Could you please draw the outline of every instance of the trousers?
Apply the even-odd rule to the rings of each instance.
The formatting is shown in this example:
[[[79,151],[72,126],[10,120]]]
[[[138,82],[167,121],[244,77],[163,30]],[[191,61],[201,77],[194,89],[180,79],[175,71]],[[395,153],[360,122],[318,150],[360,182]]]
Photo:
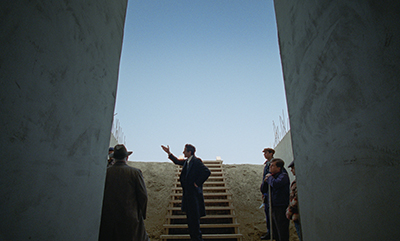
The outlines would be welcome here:
[[[276,207],[272,207],[272,220],[273,236],[276,240],[277,241],[289,241],[289,225],[290,221],[286,218],[286,207],[284,206],[280,206]]]
[[[203,241],[202,236],[202,234],[200,228],[200,217],[199,204],[197,198],[193,197],[188,197],[188,203],[186,213],[189,231],[190,236],[192,241]]]

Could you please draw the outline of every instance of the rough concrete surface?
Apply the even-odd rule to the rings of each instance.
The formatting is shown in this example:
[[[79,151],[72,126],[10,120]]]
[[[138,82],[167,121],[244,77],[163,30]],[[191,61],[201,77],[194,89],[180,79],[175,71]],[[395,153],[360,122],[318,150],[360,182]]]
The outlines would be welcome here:
[[[287,1],[275,1],[280,48],[290,121],[299,195],[300,211],[305,240],[396,240],[400,233],[398,226],[400,218],[397,214],[400,184],[398,176],[400,169],[400,104],[400,67],[400,27],[398,15],[400,11],[400,3],[396,1]]]
[[[0,1],[0,76],[1,86],[0,105],[1,147],[2,167],[0,171],[0,240],[97,240],[107,152],[116,92],[118,70],[127,1],[66,0],[62,1]],[[275,2],[281,56],[291,128],[293,151],[296,167],[304,240],[395,240],[400,236],[398,211],[399,207],[400,119],[400,46],[399,1],[314,1],[310,0],[298,1],[283,0]]]
[[[105,173],[104,161],[107,153],[114,107],[126,7],[127,1],[87,1],[67,0],[65,1],[1,1],[0,6],[0,70],[1,90],[0,105],[1,147],[2,167],[0,171],[0,240],[86,240],[97,240]]]

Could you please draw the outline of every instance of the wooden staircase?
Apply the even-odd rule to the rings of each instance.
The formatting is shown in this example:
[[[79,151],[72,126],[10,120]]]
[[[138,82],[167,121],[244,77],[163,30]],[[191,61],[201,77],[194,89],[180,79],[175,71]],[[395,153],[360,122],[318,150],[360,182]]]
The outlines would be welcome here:
[[[203,191],[206,209],[206,216],[200,219],[200,227],[203,235],[203,239],[209,241],[242,241],[242,234],[239,233],[239,225],[236,218],[235,211],[231,197],[227,187],[221,160],[216,160],[214,161],[202,161],[209,168],[211,172],[210,176],[203,186]],[[179,177],[182,167],[176,164],[177,167],[175,175],[175,179],[167,214],[166,217],[166,224],[164,224],[165,234],[160,236],[161,241],[177,241],[190,240],[186,218],[186,216],[181,210],[182,189],[179,181]]]

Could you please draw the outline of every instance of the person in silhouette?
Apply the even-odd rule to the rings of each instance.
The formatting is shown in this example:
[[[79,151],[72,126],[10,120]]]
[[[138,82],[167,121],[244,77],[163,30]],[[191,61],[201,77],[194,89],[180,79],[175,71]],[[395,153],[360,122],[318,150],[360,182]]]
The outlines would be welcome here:
[[[106,178],[103,201],[101,220],[99,236],[99,241],[114,241],[119,240],[150,241],[147,233],[145,229],[144,220],[146,218],[147,200],[148,200],[146,187],[141,170],[127,165],[128,156],[133,152],[128,152],[124,145],[115,145],[113,156],[115,163],[111,166],[107,168]]]
[[[200,217],[206,216],[203,192],[203,183],[207,180],[211,173],[209,169],[204,165],[201,159],[196,157],[195,154],[196,148],[192,145],[186,143],[183,153],[186,159],[180,160],[171,153],[169,146],[161,146],[164,151],[168,154],[168,158],[174,162],[175,164],[183,166],[180,176],[180,180],[183,191],[181,210],[186,213],[189,231],[191,240],[202,241],[202,234],[200,228]]]

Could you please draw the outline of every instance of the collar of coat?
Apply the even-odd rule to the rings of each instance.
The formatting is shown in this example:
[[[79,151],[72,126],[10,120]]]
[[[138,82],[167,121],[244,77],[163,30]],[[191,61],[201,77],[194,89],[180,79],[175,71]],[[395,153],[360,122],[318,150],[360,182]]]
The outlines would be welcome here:
[[[127,165],[127,162],[125,161],[117,161],[112,165]]]
[[[272,175],[274,178],[275,178],[281,174],[284,173],[283,170],[283,168],[281,168],[281,171]]]
[[[270,163],[274,158],[273,158],[270,160],[267,159],[264,163],[264,165],[269,165]]]

